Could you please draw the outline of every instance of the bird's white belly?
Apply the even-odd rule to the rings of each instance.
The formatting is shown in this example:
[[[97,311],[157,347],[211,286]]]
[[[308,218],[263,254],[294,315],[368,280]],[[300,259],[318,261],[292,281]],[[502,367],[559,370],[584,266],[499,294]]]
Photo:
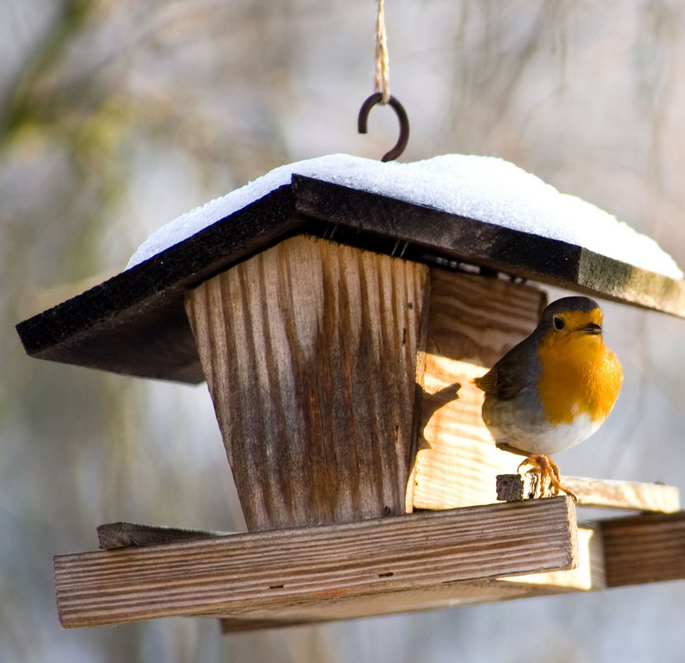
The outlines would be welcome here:
[[[488,426],[496,442],[507,444],[521,451],[532,454],[551,455],[570,448],[578,444],[586,439],[600,427],[602,421],[595,421],[587,414],[576,415],[572,423],[566,424],[552,425],[546,422],[544,424],[532,425],[528,422],[517,422],[509,421],[506,426],[501,427],[491,421]]]

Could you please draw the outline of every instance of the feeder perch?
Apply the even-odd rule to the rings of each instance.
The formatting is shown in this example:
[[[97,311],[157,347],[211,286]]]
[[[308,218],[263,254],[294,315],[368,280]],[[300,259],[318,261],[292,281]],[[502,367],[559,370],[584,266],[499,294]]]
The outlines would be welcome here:
[[[482,394],[471,382],[535,327],[546,296],[524,279],[684,317],[685,283],[561,242],[305,176],[293,175],[291,182],[155,256],[88,291],[17,325],[29,355],[134,376],[192,383],[207,381],[249,532],[226,536],[142,527],[127,531],[110,547],[135,542],[140,546],[55,557],[58,611],[64,627],[112,624],[175,615],[220,617],[226,632],[436,608],[685,577],[685,519],[675,487],[565,478],[581,504],[659,512],[577,526],[575,505],[567,498],[529,500],[527,487],[500,477],[508,502],[496,504],[496,476],[513,474],[518,459],[496,449],[480,415]]]

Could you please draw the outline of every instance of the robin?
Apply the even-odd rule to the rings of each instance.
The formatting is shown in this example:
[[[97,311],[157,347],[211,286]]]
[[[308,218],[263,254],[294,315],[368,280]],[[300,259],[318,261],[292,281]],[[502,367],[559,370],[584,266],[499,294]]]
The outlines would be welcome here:
[[[586,439],[599,428],[611,411],[618,397],[622,381],[622,367],[617,357],[604,343],[602,336],[603,313],[598,304],[590,298],[577,296],[559,299],[545,308],[535,330],[499,360],[488,373],[474,381],[485,393],[482,414],[485,423],[491,432],[498,448],[528,457],[519,465],[519,471],[527,464],[541,476],[541,486],[553,486],[555,495],[561,490],[576,498],[561,483],[558,465],[548,456],[572,447]]]

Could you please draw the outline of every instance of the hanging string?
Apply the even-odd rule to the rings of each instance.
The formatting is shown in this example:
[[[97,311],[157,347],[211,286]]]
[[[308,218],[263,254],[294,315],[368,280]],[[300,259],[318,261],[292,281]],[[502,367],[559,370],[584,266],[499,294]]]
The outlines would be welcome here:
[[[382,161],[391,161],[398,158],[402,154],[408,143],[410,129],[407,114],[399,100],[390,94],[389,77],[389,60],[387,44],[387,35],[385,25],[384,0],[377,0],[378,7],[376,25],[375,72],[375,92],[363,102],[358,117],[358,132],[363,134],[367,133],[367,121],[370,110],[377,104],[388,105],[394,110],[398,118],[400,126],[400,134],[396,145],[382,157]]]
[[[386,105],[390,99],[389,70],[389,59],[387,43],[387,34],[385,25],[384,0],[377,0],[377,13],[375,43],[375,92],[381,93],[381,104]]]

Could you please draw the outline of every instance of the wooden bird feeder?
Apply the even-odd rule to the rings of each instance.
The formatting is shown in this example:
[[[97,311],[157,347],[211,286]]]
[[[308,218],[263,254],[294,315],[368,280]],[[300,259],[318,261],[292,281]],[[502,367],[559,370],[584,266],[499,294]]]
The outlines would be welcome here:
[[[196,383],[207,380],[249,533],[222,536],[119,524],[114,545],[163,541],[152,545],[55,557],[58,610],[63,627],[112,624],[177,615],[220,617],[226,632],[456,606],[480,602],[685,578],[685,512],[679,511],[678,490],[669,486],[564,478],[584,505],[628,508],[644,514],[577,525],[575,505],[566,497],[496,503],[496,476],[513,474],[519,459],[496,448],[480,417],[481,393],[471,382],[535,327],[546,295],[525,279],[684,317],[685,283],[631,266],[572,245],[295,174],[290,182],[193,236],[88,291],[17,325],[29,355],[141,377]],[[529,488],[506,476],[500,478],[513,500],[525,497]]]

